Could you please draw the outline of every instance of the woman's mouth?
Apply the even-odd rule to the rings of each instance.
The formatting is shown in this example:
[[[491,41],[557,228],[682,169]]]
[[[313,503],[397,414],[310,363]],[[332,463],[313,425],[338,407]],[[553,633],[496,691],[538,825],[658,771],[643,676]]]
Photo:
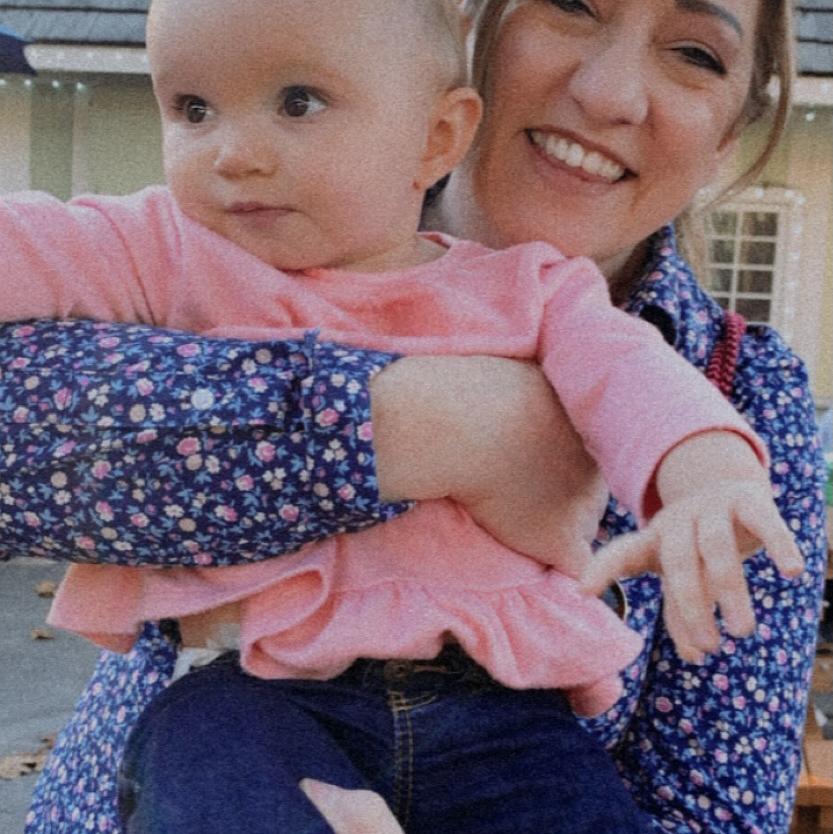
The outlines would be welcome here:
[[[616,183],[630,173],[626,167],[596,150],[586,148],[580,143],[570,138],[552,133],[533,129],[526,132],[531,142],[547,156],[571,168],[590,176],[611,184]]]

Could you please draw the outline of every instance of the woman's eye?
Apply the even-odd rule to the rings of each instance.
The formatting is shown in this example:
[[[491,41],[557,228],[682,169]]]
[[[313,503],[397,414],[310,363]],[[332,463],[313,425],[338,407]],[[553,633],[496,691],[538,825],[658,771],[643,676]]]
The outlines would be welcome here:
[[[182,113],[185,119],[192,124],[198,124],[204,121],[208,114],[209,108],[206,102],[201,98],[194,96],[181,96],[176,99],[174,109]]]
[[[577,15],[581,14],[592,15],[592,10],[586,3],[581,0],[549,0],[550,4],[563,11],[568,13]]]
[[[282,104],[282,109],[285,114],[290,117],[297,118],[311,115],[318,112],[326,106],[322,99],[306,87],[295,86],[287,89],[284,93]]]
[[[689,63],[695,66],[703,68],[722,76],[726,75],[726,68],[720,60],[710,52],[702,48],[694,46],[679,47],[678,51],[684,58]]]

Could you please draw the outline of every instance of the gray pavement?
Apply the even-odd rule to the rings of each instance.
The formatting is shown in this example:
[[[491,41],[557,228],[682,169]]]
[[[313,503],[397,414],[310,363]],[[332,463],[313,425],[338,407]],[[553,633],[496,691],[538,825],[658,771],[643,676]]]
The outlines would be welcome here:
[[[38,597],[34,587],[43,580],[59,581],[64,571],[63,566],[36,559],[18,559],[0,563],[0,758],[17,753],[29,753],[40,748],[44,736],[56,733],[70,716],[74,705],[92,669],[98,653],[94,647],[73,635],[53,630],[54,640],[34,640],[31,635],[32,629],[43,627],[50,600]],[[0,834],[21,834],[30,796],[36,781],[35,775],[11,780],[0,779]]]

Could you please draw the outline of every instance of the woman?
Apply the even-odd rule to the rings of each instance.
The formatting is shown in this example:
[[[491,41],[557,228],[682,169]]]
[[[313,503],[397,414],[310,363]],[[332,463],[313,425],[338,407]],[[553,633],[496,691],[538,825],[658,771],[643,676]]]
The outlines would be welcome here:
[[[686,358],[703,368],[721,332],[721,311],[697,285],[666,223],[683,213],[699,189],[712,181],[743,128],[763,115],[767,84],[773,75],[781,76],[782,96],[769,145],[774,144],[785,120],[790,41],[788,4],[758,0],[727,0],[705,3],[674,0],[531,0],[468,4],[476,19],[475,73],[486,98],[487,116],[475,151],[452,178],[428,217],[428,224],[496,245],[543,237],[570,254],[588,254],[602,264],[617,302],[654,323]],[[590,728],[608,742],[628,788],[658,831],[785,832],[790,815],[823,573],[824,542],[820,462],[805,371],[775,334],[767,328],[751,328],[744,338],[731,399],[771,447],[774,485],[782,512],[798,538],[808,569],[800,581],[781,580],[762,553],[747,563],[747,576],[759,626],[748,640],[728,640],[700,666],[681,664],[663,624],[661,587],[655,575],[639,575],[625,583],[632,625],[646,637],[646,651],[629,671],[626,698]],[[113,830],[111,809],[101,805],[114,795],[115,766],[126,730],[165,681],[173,662],[173,648],[152,626],[129,658],[105,657],[38,788],[28,831]],[[632,529],[632,521],[613,501],[605,520],[605,538]],[[654,565],[608,564],[601,575],[638,574]],[[404,360],[375,378],[382,383]]]

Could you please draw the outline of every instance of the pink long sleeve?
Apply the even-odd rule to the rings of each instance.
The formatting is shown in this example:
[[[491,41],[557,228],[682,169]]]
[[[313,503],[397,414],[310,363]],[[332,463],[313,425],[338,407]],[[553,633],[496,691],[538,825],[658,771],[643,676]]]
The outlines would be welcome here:
[[[654,327],[611,306],[607,285],[595,265],[583,258],[564,260],[553,267],[552,293],[544,308],[538,359],[591,455],[595,458],[611,491],[643,521],[660,508],[653,484],[656,467],[671,449],[686,438],[706,430],[727,430],[746,438],[764,465],[768,460],[765,446],[701,373],[671,350]]]
[[[135,223],[128,240],[113,219],[94,204],[79,202],[69,205],[43,193],[27,193],[0,200],[0,320],[11,321],[35,317],[86,317],[127,321],[153,321],[142,282],[142,276],[136,253],[143,252],[142,261],[152,263],[155,269],[163,266],[157,256],[159,245],[147,224]]]

